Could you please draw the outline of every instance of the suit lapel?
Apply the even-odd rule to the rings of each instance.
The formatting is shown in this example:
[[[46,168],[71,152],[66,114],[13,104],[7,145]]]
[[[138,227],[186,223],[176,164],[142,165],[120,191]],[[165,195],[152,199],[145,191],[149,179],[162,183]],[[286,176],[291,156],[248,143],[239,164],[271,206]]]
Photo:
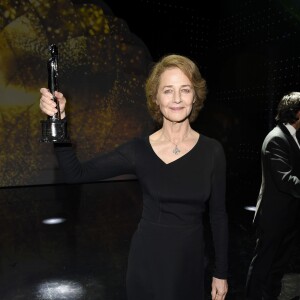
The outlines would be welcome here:
[[[291,135],[289,131],[284,124],[278,124],[278,127],[281,129],[285,136],[288,140],[290,144],[293,149],[299,152],[300,150],[295,140],[292,135]],[[297,138],[299,143],[300,133],[296,132]]]

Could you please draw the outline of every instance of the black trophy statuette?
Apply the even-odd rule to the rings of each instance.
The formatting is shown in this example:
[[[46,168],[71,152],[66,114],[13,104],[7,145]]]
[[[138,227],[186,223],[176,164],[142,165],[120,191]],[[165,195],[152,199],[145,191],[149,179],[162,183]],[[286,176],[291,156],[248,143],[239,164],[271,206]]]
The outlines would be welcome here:
[[[58,112],[52,116],[48,116],[46,120],[41,120],[42,128],[42,135],[41,142],[51,143],[49,142],[58,143],[65,143],[70,142],[67,132],[67,124],[65,119],[61,119],[59,104],[54,92],[58,90],[58,50],[56,45],[52,44],[49,48],[49,51],[51,55],[47,63],[48,73],[48,90],[52,93],[53,97],[53,101],[56,103]]]

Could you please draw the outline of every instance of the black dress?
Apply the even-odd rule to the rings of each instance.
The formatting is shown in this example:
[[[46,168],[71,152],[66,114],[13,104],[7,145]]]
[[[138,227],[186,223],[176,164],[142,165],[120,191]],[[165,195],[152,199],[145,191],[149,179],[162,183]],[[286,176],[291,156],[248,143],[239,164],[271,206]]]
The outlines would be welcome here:
[[[128,262],[127,277],[127,290],[128,300],[204,300],[204,246],[202,216],[208,200],[211,227],[215,251],[215,268],[213,276],[221,279],[227,277],[227,260],[228,232],[227,217],[225,205],[225,158],[223,148],[218,141],[201,135],[195,146],[186,154],[173,162],[166,164],[156,155],[152,148],[148,138],[136,138],[120,146],[113,151],[99,156],[87,162],[80,163],[71,147],[55,147],[60,166],[65,174],[66,182],[85,182],[99,180],[123,174],[135,174],[141,185],[143,196],[143,211],[141,220],[132,238]]]

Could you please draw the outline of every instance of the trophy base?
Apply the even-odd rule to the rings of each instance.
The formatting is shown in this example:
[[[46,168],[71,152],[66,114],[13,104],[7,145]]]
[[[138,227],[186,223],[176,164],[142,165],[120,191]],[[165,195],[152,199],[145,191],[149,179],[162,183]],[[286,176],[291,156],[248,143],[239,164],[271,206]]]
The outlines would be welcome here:
[[[49,143],[70,143],[70,140],[67,133],[67,124],[66,120],[55,119],[49,118],[49,119],[41,121],[42,129],[42,136],[40,140],[40,142]]]

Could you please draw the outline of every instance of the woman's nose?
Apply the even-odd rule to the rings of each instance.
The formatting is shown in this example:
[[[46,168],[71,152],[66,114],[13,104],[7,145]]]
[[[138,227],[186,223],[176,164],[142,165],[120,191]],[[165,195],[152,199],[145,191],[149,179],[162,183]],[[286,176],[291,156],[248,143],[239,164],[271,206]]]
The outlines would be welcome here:
[[[174,93],[173,102],[175,103],[179,103],[183,100],[181,100],[181,96],[180,93]]]

